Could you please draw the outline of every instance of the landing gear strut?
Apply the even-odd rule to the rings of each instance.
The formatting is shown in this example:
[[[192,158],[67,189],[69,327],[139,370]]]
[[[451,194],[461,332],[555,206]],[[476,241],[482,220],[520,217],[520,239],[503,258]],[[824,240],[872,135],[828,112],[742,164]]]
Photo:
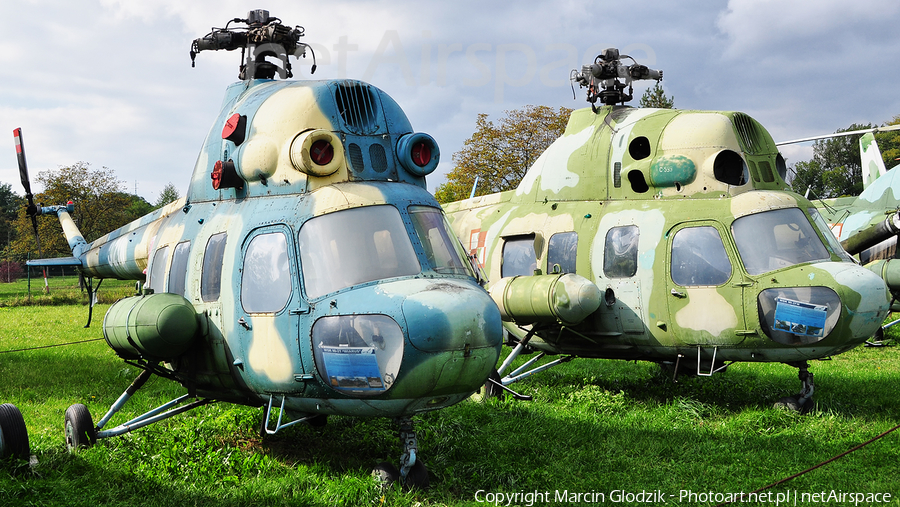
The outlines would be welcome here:
[[[400,439],[404,449],[400,461],[401,466],[399,470],[391,464],[386,462],[379,463],[375,468],[372,473],[385,487],[389,487],[392,483],[398,480],[406,489],[427,489],[429,485],[428,471],[418,454],[418,449],[416,436],[411,418],[406,417],[397,419],[400,425]]]
[[[812,398],[814,391],[814,376],[809,370],[807,361],[799,361],[801,362],[785,363],[791,366],[797,367],[799,370],[798,376],[801,382],[801,390],[799,394],[792,396],[782,398],[775,403],[775,408],[783,408],[803,414],[808,413],[812,408],[814,404]]]

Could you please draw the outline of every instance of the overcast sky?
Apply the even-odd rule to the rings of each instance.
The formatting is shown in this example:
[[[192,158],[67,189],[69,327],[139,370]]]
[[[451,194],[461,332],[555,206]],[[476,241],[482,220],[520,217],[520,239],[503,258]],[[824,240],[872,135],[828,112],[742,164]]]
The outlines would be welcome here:
[[[737,0],[521,1],[516,2],[393,0],[388,1],[218,0],[17,0],[4,7],[5,24],[0,35],[0,121],[9,141],[0,144],[0,178],[20,194],[12,130],[22,126],[32,181],[38,172],[82,161],[114,170],[127,188],[153,203],[169,181],[184,195],[198,151],[217,114],[226,85],[237,79],[238,52],[205,52],[198,55],[196,68],[190,68],[190,41],[253,9],[264,8],[290,26],[301,25],[318,58],[317,79],[354,78],[366,80],[390,93],[405,110],[415,130],[431,133],[442,148],[442,165],[428,180],[432,191],[452,167],[451,156],[472,133],[479,112],[499,119],[505,111],[531,105],[586,107],[581,89],[573,101],[568,71],[591,61],[603,48],[616,47],[645,65],[664,71],[663,88],[680,109],[738,110],[748,113],[766,126],[777,141],[831,132],[854,123],[884,123],[899,115],[900,3],[896,0]],[[810,144],[783,148],[789,164],[811,157]],[[296,78],[309,78],[309,59],[292,63]],[[650,84],[639,84],[637,98]]]

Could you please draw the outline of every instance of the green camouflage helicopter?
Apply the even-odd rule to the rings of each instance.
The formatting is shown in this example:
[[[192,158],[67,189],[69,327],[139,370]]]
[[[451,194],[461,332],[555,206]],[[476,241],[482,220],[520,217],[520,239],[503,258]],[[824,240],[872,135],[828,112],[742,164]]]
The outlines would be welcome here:
[[[414,132],[400,105],[377,87],[355,80],[298,81],[291,78],[290,56],[305,56],[302,27],[289,28],[261,9],[193,41],[191,57],[204,50],[242,50],[241,81],[228,87],[221,110],[201,150],[186,197],[88,244],[70,217],[72,204],[37,208],[31,195],[20,132],[16,130],[17,148],[31,215],[58,215],[74,256],[31,263],[73,265],[87,277],[147,280],[141,295],[117,301],[107,312],[102,326],[105,340],[122,359],[144,371],[96,423],[84,404],[71,405],[65,416],[66,443],[71,448],[93,445],[97,439],[117,436],[216,400],[265,408],[261,429],[270,435],[296,423],[324,424],[328,414],[397,418],[403,450],[399,470],[388,462],[377,465],[375,475],[413,487],[426,487],[429,476],[419,455],[411,415],[453,405],[480,389],[496,365],[503,342],[499,310],[476,278],[476,273],[437,202],[426,190],[425,178],[438,164],[439,150],[432,136]],[[187,389],[185,395],[118,426],[107,427],[114,416],[153,374],[179,383]],[[19,410],[0,405],[0,437],[8,454],[27,455],[27,436]]]
[[[807,361],[845,352],[864,342],[879,328],[890,308],[890,294],[882,278],[854,262],[831,233],[826,222],[810,201],[790,190],[785,180],[786,164],[768,132],[755,120],[741,112],[693,111],[627,107],[634,79],[661,79],[663,75],[610,48],[571,76],[587,93],[591,107],[572,112],[565,133],[540,156],[515,190],[471,198],[444,206],[453,227],[490,282],[489,291],[500,308],[512,351],[486,386],[491,395],[502,395],[510,384],[575,357],[655,361],[674,370],[709,376],[735,362],[782,362],[798,368],[802,391],[777,403],[798,410],[808,410],[815,385]],[[512,372],[507,370],[518,355],[536,351],[540,353]],[[544,355],[560,356],[541,365]]]

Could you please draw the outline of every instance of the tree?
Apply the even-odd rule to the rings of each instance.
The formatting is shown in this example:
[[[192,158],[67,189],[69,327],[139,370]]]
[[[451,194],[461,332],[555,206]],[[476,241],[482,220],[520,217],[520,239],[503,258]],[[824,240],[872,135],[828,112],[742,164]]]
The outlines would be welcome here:
[[[40,172],[36,180],[46,189],[35,196],[35,202],[50,205],[64,204],[69,200],[74,201],[74,211],[70,214],[87,242],[91,241],[131,221],[128,210],[133,201],[128,194],[122,192],[123,184],[110,169],[91,170],[88,163],[79,162],[71,166]],[[43,257],[70,256],[71,252],[58,221],[47,217],[37,217]],[[26,214],[23,206],[15,222],[16,238],[12,245],[12,252],[23,256],[37,253],[31,219]]]
[[[791,167],[794,176],[791,182],[793,190],[803,195],[809,187],[812,197],[827,198],[858,195],[862,190],[862,181],[859,136],[843,136],[814,141],[813,147],[813,158],[807,162],[799,162]],[[873,128],[872,124],[853,124],[845,129],[839,129],[836,133]]]
[[[176,187],[170,182],[164,187],[155,204],[155,208],[159,208],[177,200],[181,197]]]
[[[14,193],[10,184],[6,183],[0,183],[0,244],[4,248],[8,247],[10,242],[15,238],[15,230],[13,225],[18,215],[20,208],[26,204],[24,198]]]
[[[893,131],[876,133],[875,137],[885,163],[885,167],[889,169],[897,165],[900,158],[900,131]],[[885,125],[896,125],[900,124],[900,115],[897,115]]]
[[[674,97],[667,97],[658,80],[653,87],[646,89],[639,102],[640,107],[674,109]]]
[[[21,263],[5,260],[0,263],[0,282],[9,283],[15,282],[24,276],[24,271]]]
[[[497,125],[484,113],[477,115],[475,132],[452,157],[455,167],[447,175],[447,181],[436,188],[435,196],[439,202],[445,203],[468,198],[476,178],[479,182],[475,195],[483,195],[512,189],[516,187],[532,164],[551,143],[563,134],[572,110],[563,106],[556,110],[550,107],[529,105],[524,108],[506,111]]]
[[[127,193],[121,196],[129,203],[126,206],[126,215],[128,218],[128,222],[136,220],[153,211],[155,207],[141,197],[133,194],[127,194]]]

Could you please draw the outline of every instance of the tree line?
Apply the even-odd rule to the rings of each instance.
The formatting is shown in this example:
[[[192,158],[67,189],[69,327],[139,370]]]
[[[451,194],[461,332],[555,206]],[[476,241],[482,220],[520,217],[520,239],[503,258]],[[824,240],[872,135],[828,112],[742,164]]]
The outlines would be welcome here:
[[[174,185],[170,183],[166,185],[156,201],[152,204],[142,197],[124,191],[125,185],[110,168],[92,169],[87,162],[78,162],[72,165],[39,172],[35,180],[45,189],[33,197],[37,205],[57,205],[72,201],[76,204],[71,215],[86,241],[90,242],[180,197]],[[0,182],[0,249],[3,261],[21,262],[37,256],[36,242],[31,219],[26,213],[26,199],[14,191],[11,184]],[[37,220],[43,258],[70,256],[71,252],[58,220],[49,218]]]

